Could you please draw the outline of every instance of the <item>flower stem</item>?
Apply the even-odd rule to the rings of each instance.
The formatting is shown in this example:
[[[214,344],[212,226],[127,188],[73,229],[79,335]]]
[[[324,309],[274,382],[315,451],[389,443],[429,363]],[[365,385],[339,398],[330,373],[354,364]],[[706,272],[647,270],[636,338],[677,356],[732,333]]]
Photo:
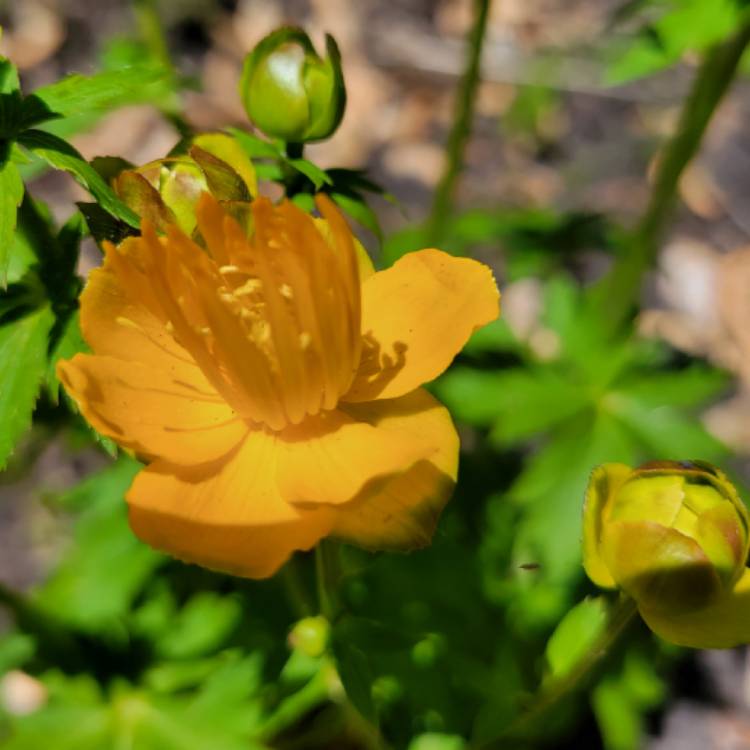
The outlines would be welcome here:
[[[540,721],[549,710],[553,708],[566,698],[585,688],[596,669],[627,630],[637,612],[636,604],[630,597],[622,596],[611,611],[606,628],[587,652],[570,671],[545,687],[530,702],[530,708],[515,719],[500,736],[489,742],[480,745],[474,750],[501,750],[508,747],[509,739],[518,737],[527,729]]]
[[[331,540],[323,539],[315,549],[315,559],[318,600],[320,613],[331,623],[338,613],[339,606],[338,595],[338,587],[341,578],[340,549],[337,543]]]
[[[615,263],[611,271],[599,284],[595,294],[595,303],[607,310],[607,318],[614,333],[627,322],[639,294],[642,276],[655,261],[660,241],[674,206],[681,174],[698,151],[706,130],[720,102],[732,83],[743,55],[750,41],[750,13],[746,13],[740,26],[729,38],[711,48],[706,54],[683,106],[676,132],[665,147],[660,158],[649,202],[624,252]]]
[[[461,171],[466,144],[471,132],[475,98],[480,78],[481,55],[486,32],[487,22],[491,0],[474,0],[475,18],[468,40],[468,53],[466,67],[458,90],[455,119],[446,146],[446,162],[444,171],[437,185],[433,200],[430,218],[427,227],[428,244],[435,244],[441,237],[448,219],[457,181]]]

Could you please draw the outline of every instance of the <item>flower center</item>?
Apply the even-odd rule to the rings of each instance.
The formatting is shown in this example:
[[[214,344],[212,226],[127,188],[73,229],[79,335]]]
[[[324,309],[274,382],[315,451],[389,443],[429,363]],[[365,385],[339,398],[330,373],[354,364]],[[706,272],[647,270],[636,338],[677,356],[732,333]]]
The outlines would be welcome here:
[[[197,209],[198,225],[207,247],[205,251],[175,229],[163,240],[144,232],[152,258],[155,290],[167,327],[178,342],[187,349],[217,390],[244,418],[276,430],[302,422],[306,416],[334,408],[352,382],[361,354],[359,273],[353,240],[345,221],[326,199],[318,201],[325,223],[320,229],[311,217],[288,202],[278,206],[261,197],[252,203],[252,230],[249,236],[214,200],[204,194]]]

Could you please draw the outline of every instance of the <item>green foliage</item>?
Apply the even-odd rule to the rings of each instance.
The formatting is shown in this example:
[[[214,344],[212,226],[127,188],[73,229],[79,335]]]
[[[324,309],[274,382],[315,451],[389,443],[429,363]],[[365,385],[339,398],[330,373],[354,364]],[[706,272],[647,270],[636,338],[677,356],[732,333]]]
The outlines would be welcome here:
[[[600,681],[593,689],[591,699],[593,708],[602,736],[605,750],[626,750],[638,746],[644,731],[644,714],[657,706],[664,700],[665,688],[663,681],[654,672],[653,664],[648,660],[652,657],[644,647],[636,647],[626,653],[620,665]]]
[[[16,164],[7,158],[0,168],[0,286],[4,287],[7,282],[7,272],[11,256],[17,217],[17,209],[20,204],[23,194],[23,184]]]
[[[171,156],[188,153],[193,136],[180,111],[180,91],[190,84],[173,70],[157,39],[107,43],[97,71],[22,93],[13,63],[0,60],[0,469],[36,420],[31,446],[53,434],[65,451],[81,450],[81,462],[107,463],[64,493],[43,498],[64,539],[49,545],[55,559],[41,581],[22,594],[0,587],[0,600],[14,621],[0,637],[0,674],[20,668],[47,690],[48,701],[26,716],[13,715],[0,701],[0,745],[11,750],[34,750],[46,746],[74,750],[241,750],[379,746],[379,732],[392,746],[412,750],[463,750],[506,735],[534,707],[539,693],[572,678],[599,645],[609,619],[605,599],[590,597],[581,571],[580,520],[583,491],[592,467],[603,462],[698,458],[720,463],[729,452],[700,425],[699,410],[729,388],[729,376],[693,358],[676,356],[665,345],[638,337],[630,321],[614,334],[604,324],[608,310],[574,278],[590,280],[586,260],[593,252],[624,258],[630,238],[609,216],[550,208],[473,207],[445,218],[439,245],[453,254],[489,257],[504,281],[528,280],[541,290],[541,314],[523,334],[503,319],[477,332],[450,371],[433,386],[458,423],[464,443],[459,483],[431,548],[406,556],[380,555],[344,548],[338,615],[325,620],[311,603],[315,569],[309,556],[299,555],[288,569],[270,581],[251,582],[218,575],[163,557],[137,540],[129,528],[124,498],[141,463],[84,426],[56,376],[57,363],[87,350],[78,314],[80,244],[85,237],[117,243],[138,232],[140,217],[113,192],[112,180],[131,165],[115,155],[87,162],[68,140],[120,106],[150,102],[179,133]],[[578,685],[535,726],[518,734],[531,747],[542,737],[551,747],[568,741],[578,721],[595,718],[606,750],[637,747],[647,714],[663,702],[667,688],[661,674],[674,658],[639,634],[603,662],[591,682]],[[731,0],[641,0],[629,4],[631,28],[609,69],[611,81],[633,80],[705,51],[734,30],[747,11]],[[299,144],[269,140],[239,128],[228,128],[251,159],[257,176],[308,212],[315,211],[315,193],[324,192],[355,222],[381,240],[381,227],[369,199],[396,200],[359,169],[322,168],[306,157]],[[501,125],[515,137],[543,145],[561,94],[544,86],[523,87]],[[60,228],[26,186],[30,178],[48,168],[65,171],[91,194]],[[190,151],[219,197],[250,200],[249,189],[204,149]],[[429,244],[426,228],[414,225],[382,241],[382,266]],[[19,451],[17,474],[22,474],[35,451]],[[107,448],[113,460],[91,448]]]
[[[597,598],[587,598],[568,611],[555,629],[547,644],[545,653],[548,667],[547,679],[551,680],[564,678],[592,648],[603,633],[607,623],[608,612],[606,602],[601,596]]]
[[[53,316],[49,307],[44,306],[0,326],[0,395],[0,468],[4,468],[18,439],[30,427],[32,414],[46,369],[46,345],[53,322]]]
[[[49,693],[48,703],[39,711],[15,721],[10,738],[2,745],[10,750],[35,750],[55,738],[55,746],[65,750],[102,750],[119,747],[136,747],[145,750],[197,750],[209,747],[219,750],[262,750],[263,746],[252,741],[252,733],[258,722],[258,693],[261,686],[259,664],[256,658],[235,656],[226,659],[203,684],[182,694],[164,695],[120,682],[113,684],[107,696],[93,679],[85,675],[71,678],[51,672],[42,680]]]
[[[557,351],[540,356],[522,341],[509,342],[507,331],[497,342],[474,342],[469,350],[476,356],[511,350],[519,365],[498,370],[467,366],[456,367],[436,384],[437,393],[458,419],[488,431],[488,440],[499,450],[527,444],[533,453],[505,497],[490,502],[515,504],[520,512],[511,558],[519,564],[533,562],[540,566],[513,605],[519,627],[546,628],[558,620],[569,606],[571,590],[580,582],[580,502],[591,467],[608,460],[636,464],[655,455],[668,458],[696,455],[718,462],[727,450],[705,431],[690,411],[726,388],[726,376],[698,364],[680,370],[670,366],[668,352],[653,342],[636,339],[611,341],[602,329],[600,315],[568,279],[558,275],[544,289],[544,310],[540,322]],[[505,601],[513,587],[495,581],[491,573],[485,582],[498,601]],[[490,519],[488,538],[493,535],[493,523]]]
[[[160,556],[138,541],[128,527],[123,496],[141,465],[126,457],[122,457],[108,468],[90,477],[58,500],[61,507],[79,512],[69,550],[52,575],[34,595],[34,600],[41,609],[53,613],[65,623],[82,631],[106,632],[117,627],[117,622],[126,616],[135,598],[161,562]]]
[[[49,110],[60,117],[67,118],[82,113],[97,114],[109,111],[125,105],[144,102],[157,102],[165,93],[165,72],[147,65],[140,65],[105,71],[89,76],[74,74],[55,83],[36,90],[33,95],[46,105]]]
[[[111,189],[90,164],[69,143],[50,133],[34,129],[23,132],[18,138],[18,143],[28,149],[54,167],[68,172],[95,197],[100,206],[115,217],[134,227],[138,227],[139,221],[137,215],[119,200]]]
[[[634,14],[641,10],[647,18],[634,37],[624,41],[616,48],[607,72],[608,83],[619,84],[653,74],[676,63],[689,52],[702,52],[713,44],[722,40],[737,27],[742,16],[742,7],[734,0],[680,0],[676,2],[669,0],[648,0],[632,5]]]

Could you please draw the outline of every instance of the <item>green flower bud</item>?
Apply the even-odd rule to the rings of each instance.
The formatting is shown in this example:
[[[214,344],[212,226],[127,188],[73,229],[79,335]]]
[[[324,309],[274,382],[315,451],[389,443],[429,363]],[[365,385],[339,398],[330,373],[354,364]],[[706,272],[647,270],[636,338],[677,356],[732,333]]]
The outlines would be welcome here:
[[[327,57],[323,60],[316,52],[307,34],[300,28],[284,27],[269,34],[246,56],[240,86],[240,93],[246,112],[255,125],[269,137],[300,143],[325,139],[335,131],[343,117],[346,101],[346,93],[338,47],[330,35],[326,36]]]
[[[119,198],[140,216],[152,222],[160,231],[170,224],[175,224],[188,235],[192,235],[196,227],[195,206],[202,192],[209,192],[234,215],[257,194],[257,183],[254,167],[242,148],[233,137],[223,133],[207,133],[195,137],[187,153],[155,161],[133,170],[124,170],[113,180],[113,187]]]
[[[319,615],[302,619],[296,623],[289,635],[289,642],[292,647],[310,657],[315,658],[322,656],[326,649],[330,638],[330,625],[327,619]]]
[[[723,599],[732,591],[744,572],[748,553],[748,513],[733,486],[720,471],[703,462],[658,461],[645,464],[634,470],[622,464],[607,464],[594,469],[587,492],[584,513],[584,566],[590,578],[602,587],[619,587],[635,599],[641,611],[672,617],[702,610]]]

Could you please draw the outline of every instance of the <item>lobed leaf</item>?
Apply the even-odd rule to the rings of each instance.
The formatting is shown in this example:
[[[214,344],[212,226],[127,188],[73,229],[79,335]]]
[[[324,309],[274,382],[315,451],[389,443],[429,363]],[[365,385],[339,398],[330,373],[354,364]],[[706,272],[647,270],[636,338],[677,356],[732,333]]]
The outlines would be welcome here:
[[[0,469],[4,468],[18,440],[31,425],[32,416],[41,384],[46,370],[48,337],[55,318],[49,306],[42,306],[19,319],[0,325]]]

